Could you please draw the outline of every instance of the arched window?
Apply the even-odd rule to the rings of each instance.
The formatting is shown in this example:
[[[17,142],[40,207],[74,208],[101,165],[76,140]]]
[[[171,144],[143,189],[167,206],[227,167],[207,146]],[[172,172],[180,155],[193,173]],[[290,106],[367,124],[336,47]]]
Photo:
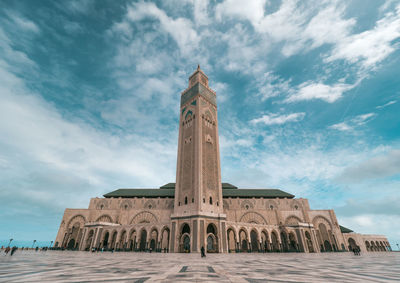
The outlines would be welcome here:
[[[210,197],[209,202],[212,206],[212,197]]]
[[[178,206],[182,205],[181,204],[181,202],[178,202]]]
[[[184,202],[186,206],[188,202],[188,201],[187,197],[185,197]]]
[[[194,203],[194,198],[192,198],[192,203]]]
[[[205,198],[203,198],[203,203],[205,203]]]

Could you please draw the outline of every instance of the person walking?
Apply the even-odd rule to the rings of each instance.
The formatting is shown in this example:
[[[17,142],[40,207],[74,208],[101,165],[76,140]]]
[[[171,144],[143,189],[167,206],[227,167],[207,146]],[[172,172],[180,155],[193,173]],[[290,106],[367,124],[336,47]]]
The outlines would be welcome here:
[[[10,257],[11,256],[12,256],[18,248],[15,246],[11,249]]]
[[[206,257],[205,253],[205,249],[203,245],[201,248],[201,257]]]
[[[5,250],[5,254],[7,255],[10,251],[10,247],[8,246]]]

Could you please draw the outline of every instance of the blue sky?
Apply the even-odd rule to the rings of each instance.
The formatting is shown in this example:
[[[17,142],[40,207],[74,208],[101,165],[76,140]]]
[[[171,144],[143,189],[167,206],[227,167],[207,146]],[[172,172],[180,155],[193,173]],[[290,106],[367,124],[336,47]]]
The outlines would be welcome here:
[[[0,177],[0,239],[32,240],[50,241],[54,239],[65,208],[87,208],[90,199],[121,187],[156,187],[175,180],[176,157],[180,92],[187,87],[187,79],[199,63],[209,78],[218,100],[222,179],[243,188],[278,188],[309,200],[313,209],[335,209],[340,224],[362,233],[387,235],[392,244],[400,241],[400,66],[400,1],[275,1],[269,0],[241,1],[194,1],[18,1],[2,0],[0,4]]]

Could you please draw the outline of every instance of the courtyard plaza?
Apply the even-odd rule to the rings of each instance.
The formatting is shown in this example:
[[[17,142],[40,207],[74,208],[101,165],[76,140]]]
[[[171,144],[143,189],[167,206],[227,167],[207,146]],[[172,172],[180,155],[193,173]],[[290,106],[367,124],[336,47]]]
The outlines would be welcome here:
[[[360,256],[356,256],[351,253],[321,253],[315,254],[295,253],[272,253],[207,254],[207,258],[201,258],[200,254],[160,253],[94,252],[96,253],[65,251],[23,251],[19,250],[12,256],[5,256],[3,251],[0,257],[0,282],[7,282],[154,282],[400,282],[400,253],[396,252],[386,253],[365,253]]]

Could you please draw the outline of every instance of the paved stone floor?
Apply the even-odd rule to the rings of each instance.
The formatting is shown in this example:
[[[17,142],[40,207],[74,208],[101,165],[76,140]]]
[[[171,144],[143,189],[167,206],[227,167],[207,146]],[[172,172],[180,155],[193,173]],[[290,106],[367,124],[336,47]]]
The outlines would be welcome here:
[[[18,251],[12,256],[5,256],[3,251],[0,255],[0,282],[147,282],[249,282],[253,283],[266,282],[400,282],[400,253],[374,253],[355,256],[349,253],[303,254],[208,254],[206,258],[202,258],[197,254],[123,253],[98,253],[59,251]]]

